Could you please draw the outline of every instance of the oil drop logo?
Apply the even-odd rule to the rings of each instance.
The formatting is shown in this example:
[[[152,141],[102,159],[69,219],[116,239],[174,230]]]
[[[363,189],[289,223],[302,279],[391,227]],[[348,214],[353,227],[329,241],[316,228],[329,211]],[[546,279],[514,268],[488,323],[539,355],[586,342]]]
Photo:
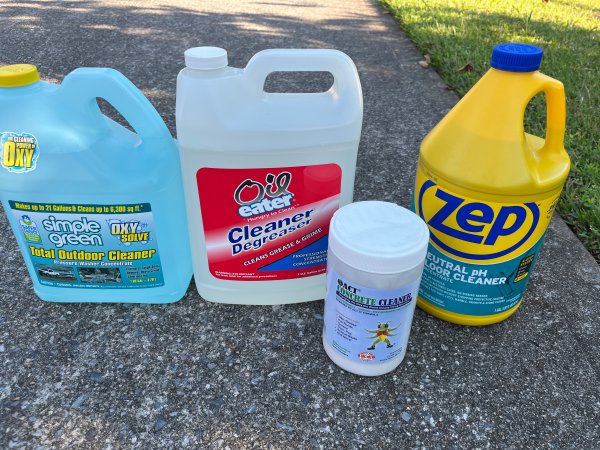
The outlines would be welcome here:
[[[238,211],[240,216],[246,218],[285,208],[291,206],[294,195],[287,190],[292,180],[292,173],[285,171],[280,173],[276,177],[273,173],[268,173],[265,178],[265,184],[248,178],[241,183],[234,192],[234,199],[239,206]]]
[[[30,172],[36,169],[37,160],[39,156],[39,149],[37,139],[32,134],[26,133],[3,132],[0,136],[1,156],[0,162],[3,168],[13,173],[25,173]]]

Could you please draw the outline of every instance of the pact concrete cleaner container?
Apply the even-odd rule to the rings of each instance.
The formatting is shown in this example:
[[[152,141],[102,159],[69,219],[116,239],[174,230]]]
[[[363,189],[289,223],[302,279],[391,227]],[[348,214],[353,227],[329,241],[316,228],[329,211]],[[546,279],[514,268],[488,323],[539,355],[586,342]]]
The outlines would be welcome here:
[[[425,223],[412,212],[393,203],[377,201],[364,201],[349,204],[339,209],[334,215],[331,222],[328,256],[327,289],[324,308],[323,345],[328,356],[343,369],[359,375],[370,376],[382,375],[393,370],[401,363],[405,356],[430,234]]]
[[[432,315],[458,324],[483,325],[499,322],[513,314],[519,306],[570,167],[570,160],[564,148],[565,118],[565,95],[562,83],[539,72],[543,50],[529,44],[500,44],[494,48],[489,71],[484,76],[428,135],[421,145],[414,198],[415,210],[428,224],[430,231],[430,243],[417,305]],[[532,98],[541,92],[546,96],[547,118],[545,139],[525,133],[523,120],[526,107]]]
[[[339,207],[352,201],[357,152],[362,124],[362,93],[356,68],[349,57],[336,50],[311,49],[265,50],[255,55],[244,69],[229,67],[225,50],[213,47],[198,47],[185,51],[186,67],[178,75],[176,119],[184,181],[195,282],[201,296],[209,301],[244,304],[282,304],[322,299],[324,295],[329,223],[333,214]],[[331,72],[334,80],[330,90],[318,93],[267,93],[264,89],[265,79],[270,73],[284,71],[304,72],[313,71]]]
[[[20,64],[0,67],[0,199],[22,253],[37,295],[43,300],[59,302],[98,302],[165,303],[177,301],[184,295],[192,276],[179,158],[175,142],[157,112],[139,90],[120,73],[112,69],[94,68],[77,69],[65,77],[61,86],[40,81],[35,65]],[[135,133],[106,117],[99,108],[97,98],[105,99],[131,124]]]

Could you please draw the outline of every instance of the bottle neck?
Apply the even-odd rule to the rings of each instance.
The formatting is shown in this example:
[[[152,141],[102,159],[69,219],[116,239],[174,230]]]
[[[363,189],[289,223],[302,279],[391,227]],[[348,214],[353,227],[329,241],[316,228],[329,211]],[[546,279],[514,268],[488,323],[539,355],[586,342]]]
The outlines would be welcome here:
[[[20,95],[38,92],[42,89],[45,83],[41,81],[37,81],[26,85],[19,86],[7,87],[0,87],[0,92],[10,95]]]
[[[213,78],[236,73],[241,69],[226,66],[221,68],[215,69],[197,69],[186,67],[184,70],[186,74],[194,78],[200,78],[198,79],[207,78]]]

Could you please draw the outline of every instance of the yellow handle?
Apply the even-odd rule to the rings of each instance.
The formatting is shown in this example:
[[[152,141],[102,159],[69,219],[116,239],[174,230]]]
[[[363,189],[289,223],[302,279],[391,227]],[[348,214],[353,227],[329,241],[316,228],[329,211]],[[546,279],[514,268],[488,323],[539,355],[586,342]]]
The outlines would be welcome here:
[[[540,154],[542,155],[558,151],[561,152],[564,147],[564,139],[566,123],[566,101],[564,87],[563,83],[555,79],[536,71],[535,77],[539,83],[538,92],[544,92],[546,99],[547,118],[546,119],[546,134],[544,146],[540,150]]]

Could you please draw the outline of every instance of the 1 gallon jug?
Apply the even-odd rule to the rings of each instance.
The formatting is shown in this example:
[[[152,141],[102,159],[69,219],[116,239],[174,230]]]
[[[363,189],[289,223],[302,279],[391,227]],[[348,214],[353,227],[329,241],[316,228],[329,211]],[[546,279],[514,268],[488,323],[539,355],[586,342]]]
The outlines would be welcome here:
[[[196,285],[201,296],[210,301],[246,304],[279,304],[315,300],[324,298],[328,230],[331,217],[339,207],[352,201],[357,151],[362,123],[362,94],[356,68],[348,56],[336,50],[266,50],[255,55],[243,70],[227,66],[227,55],[224,50],[212,47],[198,47],[185,52],[186,67],[178,75],[176,117],[190,232],[190,237]],[[333,74],[334,82],[329,91],[317,93],[266,93],[263,86],[269,73],[282,71],[324,71]]]
[[[175,142],[157,112],[139,90],[116,70],[95,68],[77,69],[66,77],[61,86],[40,81],[35,66],[20,64],[0,67],[0,198],[31,276],[36,294],[44,300],[60,302],[113,302],[164,303],[176,301],[183,296],[190,282],[191,270],[179,158]],[[97,103],[97,98],[105,99],[118,110],[137,132],[132,132],[102,114]]]
[[[565,129],[565,95],[562,83],[538,72],[543,51],[535,46],[520,44],[501,44],[494,48],[490,69],[424,140],[421,146],[414,198],[416,212],[429,224],[430,241],[418,303],[425,311],[442,319],[461,324],[482,325],[498,322],[513,314],[519,306],[545,234],[569,170],[570,162],[563,145]],[[527,105],[538,92],[545,94],[547,106],[547,123],[545,140],[524,132],[524,113]]]

